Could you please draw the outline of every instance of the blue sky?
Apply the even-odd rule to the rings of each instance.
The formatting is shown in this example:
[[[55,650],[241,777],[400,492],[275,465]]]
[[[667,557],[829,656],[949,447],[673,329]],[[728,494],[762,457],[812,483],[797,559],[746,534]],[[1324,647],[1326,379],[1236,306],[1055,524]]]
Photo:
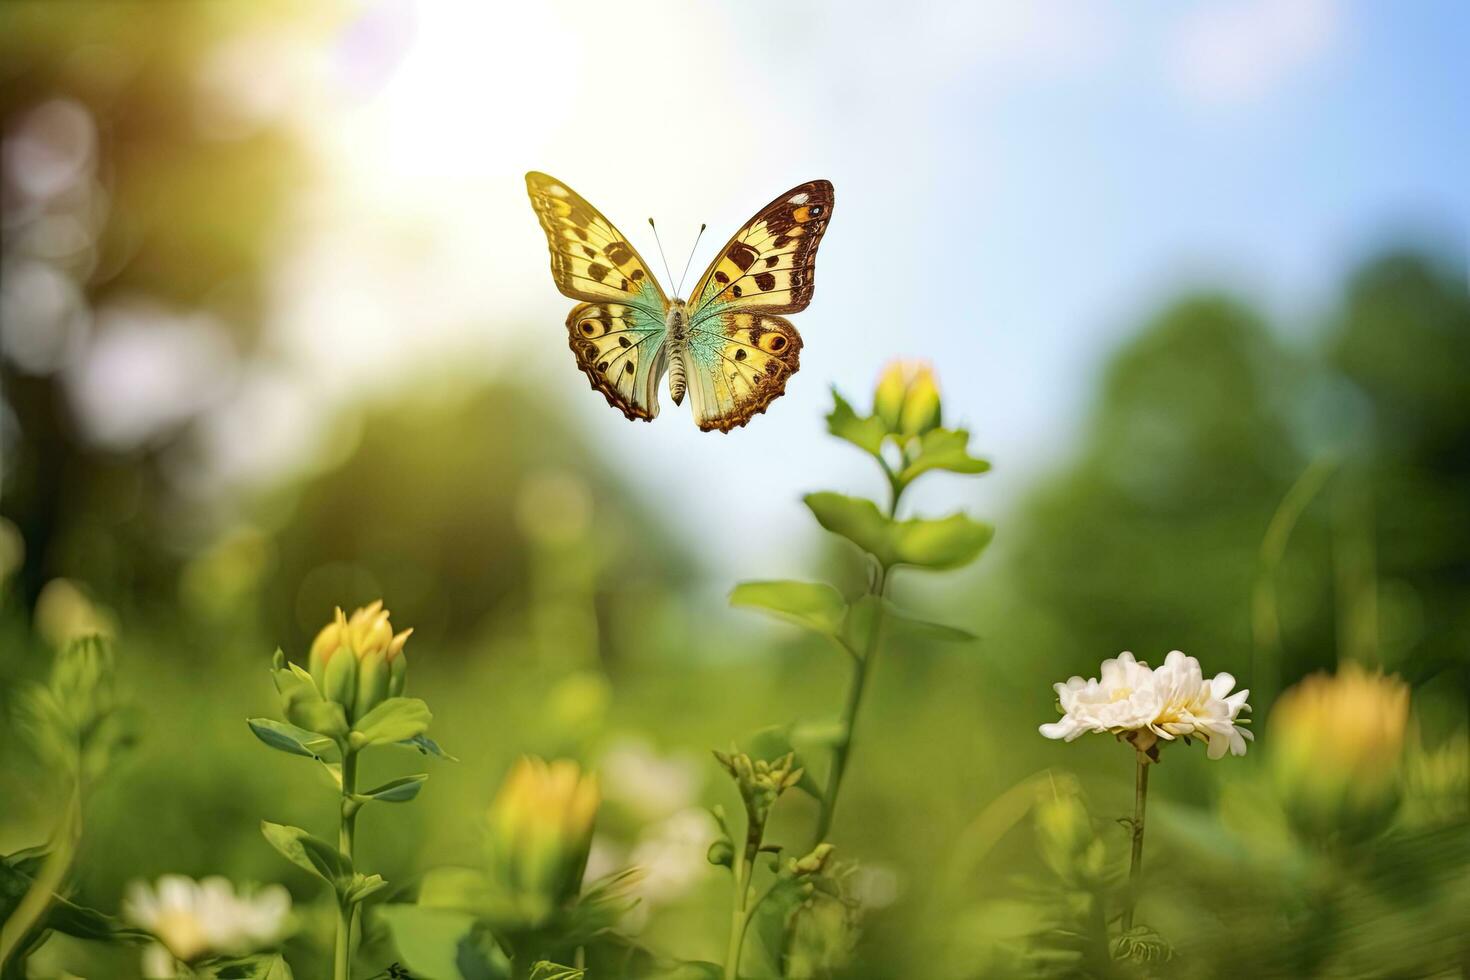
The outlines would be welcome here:
[[[507,374],[544,388],[701,551],[720,556],[718,579],[802,573],[810,525],[798,496],[814,488],[873,489],[863,461],[822,434],[830,384],[862,397],[889,356],[925,356],[938,366],[951,417],[970,423],[997,470],[982,481],[939,480],[920,502],[1000,518],[1040,474],[1066,456],[1104,356],[1163,300],[1192,285],[1225,285],[1285,322],[1309,323],[1328,308],[1343,271],[1388,235],[1415,228],[1462,240],[1470,210],[1469,6],[1452,2],[1377,5],[1321,0],[1108,4],[1080,0],[902,5],[880,2],[607,5],[569,2],[509,5],[367,2],[334,43],[303,46],[287,35],[233,39],[209,64],[211,86],[235,86],[241,112],[281,111],[299,130],[317,165],[280,240],[262,361],[250,368],[213,425],[216,475],[231,481],[322,454],[318,438],[299,422],[372,385],[415,385],[445,368]],[[818,265],[815,302],[794,320],[805,338],[801,372],[769,413],[733,435],[703,434],[671,403],[653,425],[627,422],[587,388],[566,348],[563,321],[571,302],[556,294],[521,176],[530,168],[554,173],[598,205],[658,267],[644,218],[655,214],[677,267],[702,220],[711,227],[694,260],[696,272],[754,210],[792,185],[822,175],[836,184],[837,205]],[[759,501],[760,521],[732,523],[724,515],[748,512]]]

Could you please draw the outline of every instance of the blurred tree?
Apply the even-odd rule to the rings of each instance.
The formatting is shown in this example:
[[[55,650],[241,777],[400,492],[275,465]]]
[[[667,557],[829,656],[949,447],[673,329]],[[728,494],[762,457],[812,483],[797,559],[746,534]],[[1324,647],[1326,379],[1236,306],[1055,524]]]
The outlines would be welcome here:
[[[1212,668],[1245,673],[1251,647],[1249,595],[1261,536],[1279,499],[1303,463],[1290,431],[1290,398],[1304,370],[1248,309],[1220,296],[1201,296],[1176,302],[1115,357],[1105,374],[1098,403],[1077,461],[1039,489],[1024,509],[1011,546],[1013,589],[1057,624],[1059,651],[1032,659],[1058,678],[1126,648],[1153,662],[1177,646],[1207,658]]]
[[[330,607],[390,596],[401,621],[414,624],[419,643],[464,645],[492,622],[507,628],[506,615],[537,617],[537,606],[548,605],[563,648],[540,651],[574,666],[588,666],[588,658],[615,656],[608,639],[620,633],[597,625],[620,611],[644,608],[646,596],[675,592],[694,571],[687,553],[655,515],[638,506],[617,475],[598,458],[560,415],[523,390],[504,386],[470,387],[447,398],[441,384],[431,394],[373,406],[363,416],[361,441],[341,467],[292,491],[277,535],[277,562],[266,590],[272,635],[305,641]],[[576,634],[565,629],[571,620],[586,615],[594,621]],[[654,623],[645,622],[638,639],[651,643]],[[538,623],[524,624],[534,639]],[[569,649],[590,642],[591,650]]]
[[[113,301],[146,299],[169,309],[201,311],[233,330],[237,349],[252,348],[262,300],[261,271],[270,254],[267,244],[303,171],[303,158],[283,119],[226,131],[217,125],[227,109],[210,101],[210,66],[228,39],[265,25],[274,5],[72,3],[9,3],[0,8],[0,106],[6,141],[4,266],[6,329],[3,394],[8,411],[1,513],[16,522],[28,545],[18,587],[27,608],[48,579],[69,573],[88,582],[112,602],[149,603],[172,593],[178,500],[160,469],[160,450],[177,439],[191,419],[175,419],[132,447],[105,446],[90,438],[74,407],[76,378],[67,379],[97,335],[94,313]],[[300,19],[275,23],[275,30],[302,29]]]
[[[1354,475],[1362,490],[1357,517],[1368,522],[1377,594],[1372,597],[1377,614],[1370,627],[1387,667],[1405,671],[1411,680],[1422,681],[1456,665],[1460,675],[1453,680],[1470,693],[1470,369],[1470,300],[1461,262],[1405,251],[1388,254],[1368,264],[1349,280],[1344,303],[1326,341],[1326,360],[1346,377],[1370,409],[1364,422],[1352,435]]]

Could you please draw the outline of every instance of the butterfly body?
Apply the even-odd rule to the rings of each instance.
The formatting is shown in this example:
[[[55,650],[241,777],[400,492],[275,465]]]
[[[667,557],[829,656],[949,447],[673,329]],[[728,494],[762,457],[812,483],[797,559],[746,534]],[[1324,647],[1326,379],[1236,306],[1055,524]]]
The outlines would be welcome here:
[[[812,181],[792,189],[763,208],[718,253],[686,301],[666,296],[637,252],[604,216],[564,184],[542,173],[527,174],[528,191],[550,247],[553,277],[563,294],[581,301],[567,317],[570,346],[592,386],[629,419],[650,420],[658,414],[657,391],[663,373],[668,373],[670,396],[677,406],[688,393],[699,428],[727,432],[767,409],[799,367],[800,335],[781,314],[803,311],[811,300],[816,249],[830,217],[833,195],[829,181]]]
[[[676,297],[670,301],[666,317],[667,343],[669,350],[668,359],[669,387],[670,397],[675,405],[681,405],[687,386],[687,364],[688,326],[687,307],[684,301]]]

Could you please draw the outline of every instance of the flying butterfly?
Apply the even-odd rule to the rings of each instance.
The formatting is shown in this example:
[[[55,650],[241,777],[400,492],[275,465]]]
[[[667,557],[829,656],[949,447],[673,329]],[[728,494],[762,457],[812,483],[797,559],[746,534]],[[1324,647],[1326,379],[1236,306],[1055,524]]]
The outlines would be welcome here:
[[[727,431],[745,424],[784,392],[788,378],[798,370],[802,340],[792,324],[781,315],[803,311],[813,297],[815,256],[833,207],[833,185],[824,179],[804,183],[779,196],[748,221],[717,254],[687,299],[667,297],[638,253],[606,217],[563,182],[537,171],[526,176],[528,193],[550,247],[552,276],[561,293],[580,302],[566,318],[570,347],[592,386],[628,418],[650,421],[658,414],[658,386],[667,371],[670,397],[679,406],[687,390],[699,429]]]

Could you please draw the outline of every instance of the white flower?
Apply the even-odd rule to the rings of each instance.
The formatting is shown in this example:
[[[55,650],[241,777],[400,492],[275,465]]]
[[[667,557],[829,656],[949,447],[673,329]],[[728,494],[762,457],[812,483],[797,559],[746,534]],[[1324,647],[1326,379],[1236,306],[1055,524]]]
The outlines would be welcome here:
[[[603,777],[605,799],[619,803],[644,822],[663,819],[694,803],[703,782],[702,765],[697,759],[683,754],[665,755],[658,753],[647,741],[636,738],[619,739],[605,751],[599,768]]]
[[[1236,680],[1227,672],[1206,680],[1197,659],[1172,650],[1161,667],[1152,670],[1127,651],[1101,665],[1100,678],[1085,680],[1077,676],[1055,686],[1063,716],[1060,721],[1039,726],[1043,736],[1070,741],[1086,733],[1110,733],[1129,737],[1139,748],[1147,750],[1155,739],[1198,738],[1208,743],[1208,757],[1216,760],[1225,754],[1244,755],[1251,733],[1237,719],[1242,710],[1249,710],[1247,690],[1230,694]],[[1131,733],[1147,733],[1146,739]]]
[[[126,919],[153,934],[176,960],[187,963],[212,955],[242,955],[275,945],[284,934],[291,903],[288,891],[280,885],[271,885],[256,892],[236,894],[233,884],[221,876],[197,881],[182,875],[163,875],[155,888],[137,880],[130,885],[122,908]]]
[[[1159,713],[1149,727],[1162,738],[1185,736],[1208,740],[1208,758],[1218,759],[1229,753],[1240,757],[1246,753],[1246,741],[1254,735],[1237,720],[1241,712],[1251,708],[1246,702],[1249,690],[1230,693],[1236,682],[1231,674],[1223,672],[1210,679],[1204,679],[1199,661],[1176,650],[1167,655],[1164,665],[1153,672],[1155,690],[1160,702]]]

